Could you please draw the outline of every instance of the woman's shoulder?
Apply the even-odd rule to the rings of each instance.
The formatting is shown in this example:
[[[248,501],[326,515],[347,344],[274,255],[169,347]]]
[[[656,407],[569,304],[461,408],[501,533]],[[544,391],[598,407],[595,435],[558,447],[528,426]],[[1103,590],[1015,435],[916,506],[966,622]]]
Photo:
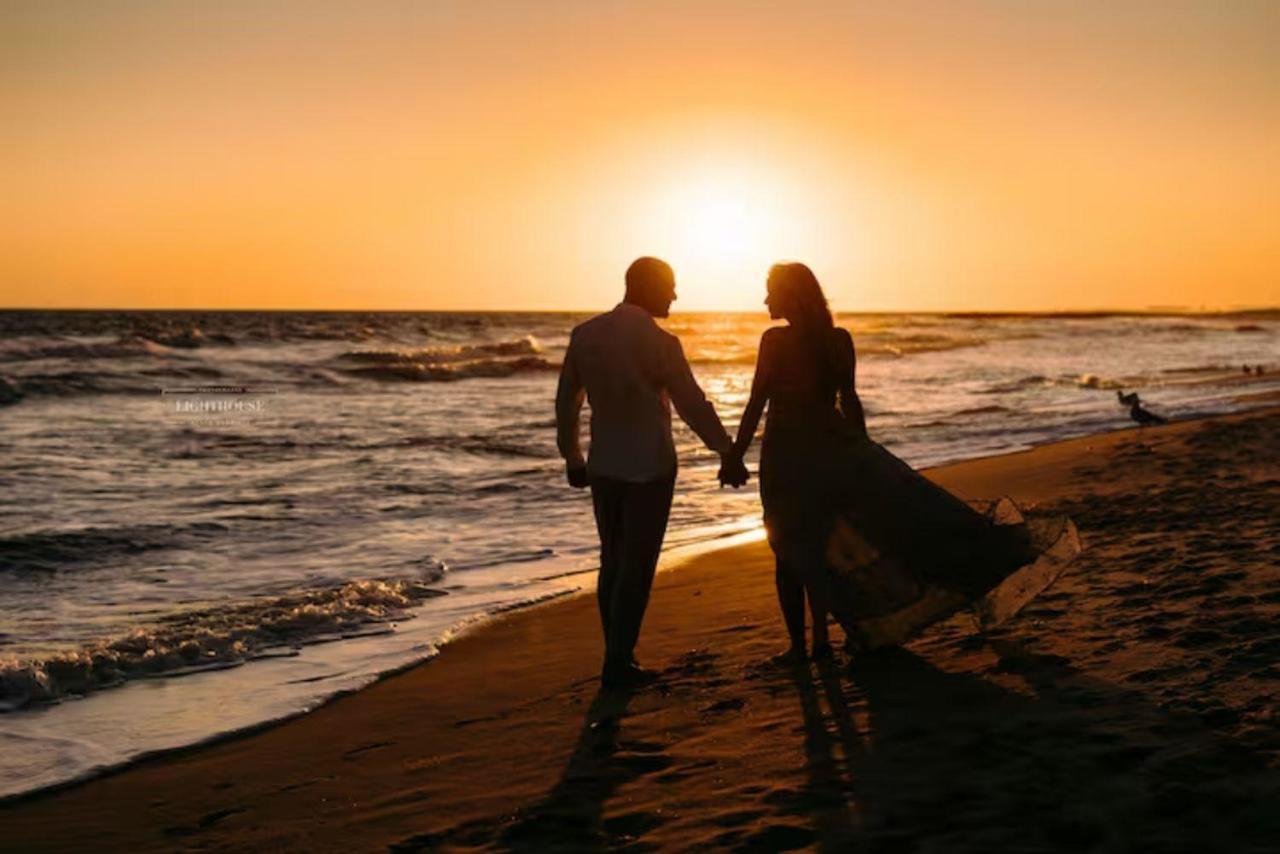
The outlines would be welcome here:
[[[776,326],[767,328],[761,336],[761,347],[785,345],[789,343],[797,341],[797,329],[789,326]],[[848,331],[840,327],[833,327],[830,332],[830,341],[834,344],[852,347],[852,337]]]
[[[773,326],[768,328],[762,333],[760,341],[761,350],[768,347],[776,346],[787,340],[790,326]]]
[[[830,341],[841,351],[852,351],[853,347],[853,341],[851,333],[847,329],[837,326],[832,329]]]

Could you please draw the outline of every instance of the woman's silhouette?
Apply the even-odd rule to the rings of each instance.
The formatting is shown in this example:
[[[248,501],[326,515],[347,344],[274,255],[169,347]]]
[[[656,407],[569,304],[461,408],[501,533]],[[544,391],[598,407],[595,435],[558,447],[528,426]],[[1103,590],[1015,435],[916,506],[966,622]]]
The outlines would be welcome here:
[[[769,272],[766,301],[771,319],[786,319],[789,326],[769,328],[762,336],[751,394],[740,425],[734,451],[741,457],[747,451],[767,403],[768,414],[760,461],[761,493],[765,522],[776,559],[776,587],[791,645],[782,657],[803,658],[805,653],[805,598],[813,618],[813,655],[819,659],[831,653],[827,630],[828,605],[823,587],[815,578],[833,522],[835,506],[819,472],[838,435],[865,435],[864,415],[854,387],[855,357],[852,339],[847,331],[835,327],[826,299],[813,272],[803,264],[776,264]]]
[[[805,599],[813,618],[813,656],[830,656],[826,616],[832,612],[853,642],[872,646],[898,642],[912,631],[983,596],[1037,556],[1036,544],[1011,502],[1002,502],[1006,517],[999,520],[968,505],[919,474],[868,437],[863,409],[855,388],[856,356],[850,333],[835,326],[824,294],[813,272],[801,263],[782,263],[770,268],[765,302],[773,319],[786,319],[788,326],[767,329],[762,338],[750,397],[733,448],[739,460],[749,447],[767,405],[768,410],[760,463],[761,494],[769,542],[775,553],[778,597],[791,644],[781,658],[803,658],[805,651]]]

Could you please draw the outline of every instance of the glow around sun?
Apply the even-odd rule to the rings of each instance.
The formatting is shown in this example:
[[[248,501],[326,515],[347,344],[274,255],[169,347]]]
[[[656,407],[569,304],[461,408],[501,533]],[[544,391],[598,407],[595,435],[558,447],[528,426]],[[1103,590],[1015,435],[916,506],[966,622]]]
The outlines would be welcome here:
[[[644,250],[668,260],[675,267],[679,297],[676,310],[694,310],[713,307],[759,309],[763,297],[765,276],[770,265],[781,260],[807,260],[815,250],[812,226],[794,188],[762,167],[752,164],[710,164],[678,171],[662,184],[648,190],[649,204],[639,211],[644,221],[642,244],[653,248]]]

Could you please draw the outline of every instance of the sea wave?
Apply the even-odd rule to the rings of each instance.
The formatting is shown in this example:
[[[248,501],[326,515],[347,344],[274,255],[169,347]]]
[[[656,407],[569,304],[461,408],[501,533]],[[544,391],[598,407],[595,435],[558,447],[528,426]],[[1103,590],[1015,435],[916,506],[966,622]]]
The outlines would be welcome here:
[[[954,336],[920,333],[899,335],[869,334],[855,337],[856,354],[861,358],[895,358],[933,352],[943,352],[986,345],[990,339],[978,336]],[[692,364],[711,365],[754,365],[758,358],[755,350],[744,351],[730,346],[720,349],[694,339],[686,345],[690,353],[689,360]]]
[[[209,521],[184,525],[159,524],[110,527],[90,527],[77,529],[29,532],[0,538],[0,568],[7,572],[28,572],[55,571],[69,564],[91,561],[99,562],[113,556],[188,546],[224,534],[228,527],[220,522]]]
[[[1015,393],[1040,386],[1050,386],[1069,387],[1092,390],[1110,390],[1123,389],[1148,383],[1149,379],[1141,376],[1107,377],[1091,373],[1074,374],[1074,372],[1049,377],[1038,375],[1028,375],[1014,380],[994,384],[981,390],[980,394],[1004,394]]]
[[[989,339],[979,336],[954,336],[920,333],[892,337],[885,340],[856,341],[857,354],[861,357],[872,356],[886,356],[899,357],[923,353],[949,351],[982,346],[988,343]]]
[[[689,364],[712,366],[720,365],[729,366],[754,365],[757,359],[756,351],[736,352],[718,353],[712,352],[694,353],[688,357]]]
[[[1242,366],[1221,364],[1184,366],[1160,369],[1160,373],[1170,375],[1212,374],[1225,372],[1238,373],[1242,372]]]
[[[413,436],[382,443],[360,446],[367,449],[376,449],[406,447],[426,448],[475,454],[488,454],[510,457],[522,457],[549,458],[558,456],[553,444],[548,442],[544,445],[525,444],[507,439],[503,439],[490,435],[479,434],[463,435],[446,434]]]
[[[347,351],[335,360],[346,375],[381,381],[449,382],[475,378],[497,378],[528,372],[544,372],[557,370],[559,365],[545,358],[541,344],[531,335],[519,339],[442,347],[407,349]],[[358,367],[348,367],[343,364],[355,363]]]
[[[429,585],[444,573],[440,566],[428,579],[362,580],[227,606],[183,613],[82,648],[36,660],[0,659],[0,710],[7,711],[87,693],[138,678],[169,677],[234,666],[256,658],[284,654],[301,645],[392,631],[394,622],[410,618],[408,610],[426,599],[447,594]]]
[[[24,374],[9,376],[0,385],[5,385],[8,389],[0,392],[0,402],[17,403],[22,397],[67,397],[102,394],[158,394],[163,383],[142,381],[145,372],[127,373],[114,373],[106,371],[88,371],[77,370],[55,373]],[[162,375],[178,381],[191,380],[207,380],[211,375],[198,371],[184,370],[160,372]]]
[[[175,337],[164,338],[164,342],[131,333],[112,340],[80,340],[61,338],[0,340],[0,364],[6,364],[7,375],[0,376],[0,405],[15,403],[23,397],[60,397],[101,394],[156,394],[165,383],[205,383],[225,378],[220,368],[200,363],[200,356],[179,352],[175,347],[197,347],[196,339],[188,337],[183,344]]]
[[[1032,374],[1011,381],[1001,382],[980,390],[978,393],[985,394],[1005,394],[1017,392],[1052,383],[1047,377],[1036,374]]]
[[[188,428],[176,434],[171,452],[179,458],[190,459],[232,457],[241,462],[248,460],[305,456],[317,452],[348,452],[377,451],[414,448],[469,454],[546,459],[558,457],[551,434],[542,431],[543,441],[523,441],[509,431],[490,434],[468,433],[415,434],[371,442],[358,442],[346,435],[324,438],[301,437],[296,434],[215,433]],[[3,540],[0,540],[0,556],[3,556]]]
[[[1125,388],[1137,382],[1133,378],[1121,379],[1108,378],[1089,373],[1082,374],[1066,374],[1050,377],[1039,375],[1028,375],[1015,380],[997,383],[980,390],[980,394],[1003,394],[1014,393],[1041,386],[1067,386],[1088,389],[1114,389]]]
[[[439,382],[451,382],[476,378],[499,378],[527,372],[547,372],[557,370],[560,366],[541,357],[526,356],[512,359],[481,359],[453,364],[407,363],[387,364],[358,368],[344,369],[345,373],[353,376],[382,381]]]
[[[128,335],[109,341],[82,341],[62,339],[13,340],[0,344],[0,362],[22,362],[57,359],[127,359],[153,357],[180,358],[170,346],[140,335]]]
[[[1073,384],[1081,388],[1094,389],[1104,389],[1111,390],[1124,388],[1126,384],[1118,380],[1102,377],[1092,374],[1087,373],[1074,377],[1067,376],[1057,380],[1058,384]]]
[[[472,362],[495,357],[517,357],[542,355],[544,349],[534,336],[525,336],[518,339],[451,346],[412,349],[357,350],[345,352],[338,358],[352,362],[385,365],[442,365],[459,362]]]

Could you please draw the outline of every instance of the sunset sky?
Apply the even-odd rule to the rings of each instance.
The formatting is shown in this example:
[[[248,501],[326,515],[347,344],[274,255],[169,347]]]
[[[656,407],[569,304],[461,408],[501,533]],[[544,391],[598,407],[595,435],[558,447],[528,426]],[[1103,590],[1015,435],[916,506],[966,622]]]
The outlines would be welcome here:
[[[0,198],[0,306],[427,309],[606,308],[617,300],[626,263],[639,254],[660,254],[676,266],[681,309],[755,309],[770,262],[793,258],[811,263],[839,310],[999,310],[1275,306],[1280,298],[1280,3],[1269,0],[826,2],[324,2],[16,2],[0,7],[0,148],[5,191]]]

